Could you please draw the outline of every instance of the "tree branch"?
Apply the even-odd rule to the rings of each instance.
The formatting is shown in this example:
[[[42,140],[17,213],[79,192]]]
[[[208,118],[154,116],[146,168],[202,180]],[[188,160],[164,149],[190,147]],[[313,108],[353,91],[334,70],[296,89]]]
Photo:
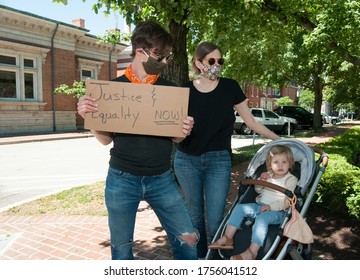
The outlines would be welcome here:
[[[277,17],[280,22],[284,25],[288,25],[288,16],[279,5],[272,0],[264,0],[264,3],[261,9],[264,13],[270,13]],[[350,54],[345,48],[339,46],[339,45],[335,40],[329,43],[328,47],[335,52],[346,61],[356,66],[360,67],[360,57]],[[297,12],[288,15],[293,17],[302,27],[312,33],[317,26],[317,25],[311,21],[309,17],[305,14],[301,14]]]

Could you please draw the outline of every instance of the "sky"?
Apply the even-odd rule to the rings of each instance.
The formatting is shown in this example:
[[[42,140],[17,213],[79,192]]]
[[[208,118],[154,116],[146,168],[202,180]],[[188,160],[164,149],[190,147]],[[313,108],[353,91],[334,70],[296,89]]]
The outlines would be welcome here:
[[[115,16],[113,12],[106,18],[101,11],[97,15],[91,8],[92,4],[96,3],[96,0],[88,0],[84,3],[80,0],[69,0],[67,5],[60,3],[53,3],[52,0],[0,0],[0,4],[6,6],[23,11],[29,12],[40,16],[70,24],[72,24],[73,19],[81,18],[85,20],[85,28],[90,30],[89,33],[93,35],[101,35],[105,34],[105,31],[117,27],[123,32],[125,32],[124,27],[124,21],[121,15]]]

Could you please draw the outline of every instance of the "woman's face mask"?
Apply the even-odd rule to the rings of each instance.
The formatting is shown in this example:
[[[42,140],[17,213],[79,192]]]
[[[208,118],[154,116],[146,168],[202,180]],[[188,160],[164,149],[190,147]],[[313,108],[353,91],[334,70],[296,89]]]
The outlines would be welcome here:
[[[148,60],[146,62],[142,62],[145,72],[150,75],[154,75],[158,74],[162,72],[166,66],[166,64],[161,61],[159,61],[151,56],[149,55],[143,50],[144,54],[148,57]]]
[[[218,64],[213,64],[215,65],[208,66],[202,63],[201,62],[202,67],[200,70],[202,76],[208,79],[212,80],[216,80],[219,76],[221,72],[222,66]]]

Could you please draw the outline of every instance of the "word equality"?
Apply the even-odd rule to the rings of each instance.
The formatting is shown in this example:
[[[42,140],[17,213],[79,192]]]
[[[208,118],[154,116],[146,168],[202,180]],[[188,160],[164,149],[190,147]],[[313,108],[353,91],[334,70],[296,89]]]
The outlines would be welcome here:
[[[92,112],[90,116],[94,119],[100,118],[102,124],[106,124],[108,120],[113,120],[117,119],[130,120],[132,123],[131,127],[135,127],[136,122],[138,119],[140,114],[139,112],[133,113],[131,112],[131,108],[129,107],[125,107],[125,108],[121,105],[118,113],[113,113],[107,112],[108,113],[97,112]]]

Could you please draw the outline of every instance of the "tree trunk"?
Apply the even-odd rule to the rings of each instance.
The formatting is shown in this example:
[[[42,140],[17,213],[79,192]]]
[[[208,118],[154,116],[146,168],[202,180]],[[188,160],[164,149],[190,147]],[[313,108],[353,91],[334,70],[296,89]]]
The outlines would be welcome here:
[[[187,43],[186,39],[188,31],[188,29],[186,26],[171,20],[169,24],[169,31],[172,35],[174,40],[173,48],[172,53],[173,51],[174,56],[173,60],[169,62],[164,72],[164,77],[180,86],[184,84],[185,82],[189,81],[189,70],[187,52]]]
[[[314,81],[314,91],[315,95],[314,112],[313,129],[316,130],[320,129],[322,127],[321,124],[322,117],[321,116],[321,111],[323,92],[322,94],[323,87],[323,83],[324,85],[322,78],[318,75],[316,75]]]

